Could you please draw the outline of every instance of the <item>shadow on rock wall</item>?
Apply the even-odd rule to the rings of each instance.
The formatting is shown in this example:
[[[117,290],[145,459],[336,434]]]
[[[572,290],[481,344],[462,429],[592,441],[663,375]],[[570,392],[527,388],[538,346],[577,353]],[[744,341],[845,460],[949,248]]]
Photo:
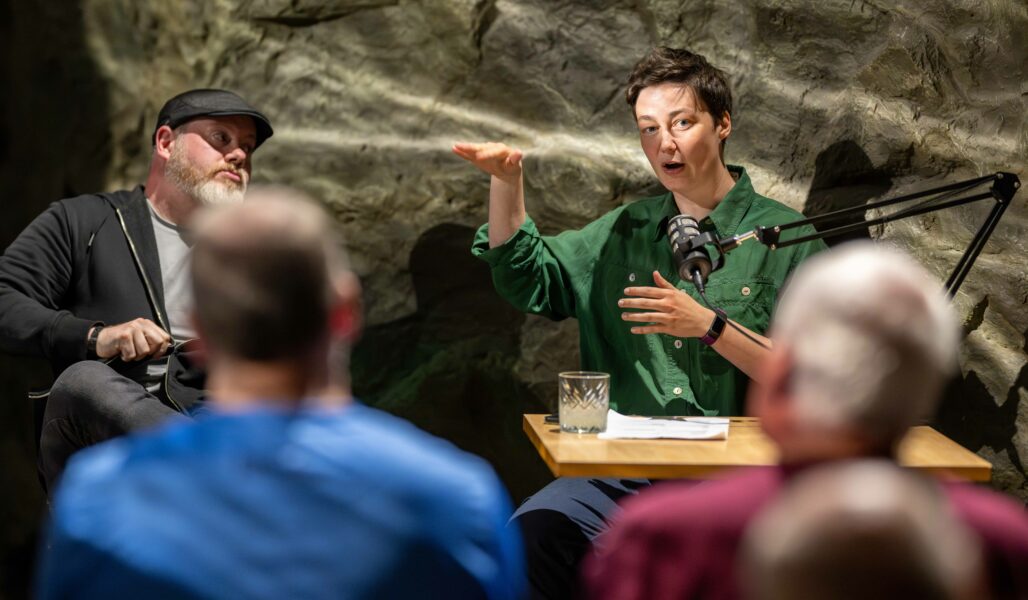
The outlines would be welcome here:
[[[523,412],[547,412],[546,403],[519,381],[513,371],[520,352],[522,325],[527,317],[495,294],[488,265],[469,253],[475,230],[464,225],[444,224],[425,231],[413,246],[409,266],[417,301],[417,311],[408,317],[370,327],[354,351],[352,366],[355,395],[371,405],[410,420],[418,426],[490,461],[517,502],[552,479],[520,428]]]
[[[952,380],[947,387],[933,424],[939,430],[965,447],[980,454],[986,449],[990,450],[993,456],[1004,455],[1014,468],[1013,472],[1006,470],[997,470],[994,458],[989,461],[994,463],[994,485],[1024,498],[1028,495],[1028,484],[1022,475],[1025,471],[1017,445],[1017,420],[1023,396],[1028,397],[1028,364],[1024,364],[1002,403],[998,404],[981,379],[978,373],[972,370]],[[979,327],[989,301],[987,295],[975,308],[971,323],[965,326],[965,336]],[[1028,331],[1024,331],[1024,350],[1028,353]]]
[[[18,233],[51,202],[64,197],[101,189],[110,157],[109,117],[106,83],[99,74],[84,39],[81,7],[78,2],[36,2],[28,0],[0,0],[0,88],[6,93],[0,94],[0,188],[3,192],[3,217],[0,221],[0,247],[6,248]],[[0,598],[27,598],[34,565],[40,520],[43,514],[43,498],[35,471],[35,446],[31,410],[24,391],[48,383],[50,371],[43,361],[0,355],[0,483],[0,575]]]
[[[814,173],[807,199],[802,210],[804,216],[813,217],[848,208],[862,205],[885,194],[892,186],[891,178],[886,172],[875,168],[867,154],[857,143],[851,140],[835,142],[816,156]],[[859,223],[864,220],[864,214],[858,213],[827,220],[817,225],[819,231]],[[825,239],[826,243],[832,246],[849,241],[871,238],[867,226],[854,231]]]

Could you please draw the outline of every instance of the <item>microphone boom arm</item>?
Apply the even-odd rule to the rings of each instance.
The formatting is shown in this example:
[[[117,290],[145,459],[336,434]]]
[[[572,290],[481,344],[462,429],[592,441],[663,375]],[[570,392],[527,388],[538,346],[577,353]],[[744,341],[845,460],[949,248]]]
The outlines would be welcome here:
[[[974,236],[946,282],[946,290],[950,298],[954,296],[1020,186],[1019,177],[1009,172],[998,172],[993,174],[876,202],[847,208],[784,224],[766,227],[759,226],[750,232],[719,240],[710,232],[696,236],[689,242],[690,248],[710,244],[718,248],[719,256],[712,263],[714,272],[724,265],[724,255],[749,239],[755,239],[773,250],[801,243],[832,237],[860,230],[868,227],[974,202],[987,198],[993,198],[996,202],[988,216]],[[783,231],[868,211],[922,198],[927,200],[891,214],[846,225],[834,227],[808,235],[782,241],[779,236]],[[988,191],[953,199],[948,198],[966,192],[988,182],[993,182]]]

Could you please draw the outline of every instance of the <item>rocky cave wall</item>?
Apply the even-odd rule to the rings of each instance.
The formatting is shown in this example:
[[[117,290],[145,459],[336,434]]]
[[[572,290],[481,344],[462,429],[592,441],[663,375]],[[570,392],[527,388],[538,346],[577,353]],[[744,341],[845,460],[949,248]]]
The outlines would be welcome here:
[[[255,155],[255,181],[292,184],[321,199],[337,218],[365,288],[368,329],[353,358],[356,391],[368,402],[394,412],[492,461],[518,501],[549,478],[520,431],[521,412],[550,410],[558,371],[577,364],[576,324],[522,316],[494,295],[486,267],[467,253],[473,229],[485,220],[488,178],[449,153],[455,140],[501,140],[525,149],[528,209],[545,233],[574,227],[658,189],[645,163],[623,95],[623,82],[633,63],[655,44],[684,46],[704,54],[731,75],[736,101],[727,160],[747,167],[758,190],[810,214],[1002,170],[1025,177],[1028,40],[1028,9],[1023,2],[992,0],[807,1],[535,0],[165,0],[68,0],[58,3],[0,0],[0,177],[4,246],[45,204],[64,195],[134,185],[145,176],[152,123],[163,100],[189,87],[214,86],[236,90],[272,117],[277,135]],[[1015,200],[955,299],[965,330],[960,376],[950,388],[935,424],[950,436],[995,463],[994,485],[1025,500],[1028,456],[1028,213],[1024,191]],[[869,233],[907,248],[944,279],[988,209],[975,205],[874,229]],[[21,390],[39,373],[19,360],[0,358],[4,386],[2,456],[7,490],[33,486],[31,416]],[[30,545],[41,497],[34,489],[0,500],[5,521],[4,569],[16,569]]]

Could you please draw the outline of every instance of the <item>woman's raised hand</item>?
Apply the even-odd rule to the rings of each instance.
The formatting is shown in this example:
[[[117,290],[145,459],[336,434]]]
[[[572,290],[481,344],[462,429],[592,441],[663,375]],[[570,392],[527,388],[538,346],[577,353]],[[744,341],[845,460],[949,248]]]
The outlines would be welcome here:
[[[523,152],[503,144],[494,142],[480,143],[468,143],[458,142],[453,145],[452,149],[455,154],[475,165],[479,169],[508,183],[513,183],[521,177]]]

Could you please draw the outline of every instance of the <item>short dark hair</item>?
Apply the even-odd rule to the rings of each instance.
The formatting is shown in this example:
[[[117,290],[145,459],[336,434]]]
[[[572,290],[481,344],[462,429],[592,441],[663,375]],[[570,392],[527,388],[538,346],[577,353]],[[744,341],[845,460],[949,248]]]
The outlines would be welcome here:
[[[280,188],[258,188],[249,192],[247,201],[238,205],[210,209],[197,220],[192,258],[192,272],[196,318],[209,343],[221,351],[244,359],[262,361],[299,357],[326,336],[335,275],[345,267],[345,255],[323,209],[296,192]]]
[[[711,65],[704,56],[682,49],[661,46],[653,49],[637,63],[628,79],[626,93],[626,101],[634,109],[640,93],[644,88],[665,83],[674,83],[686,85],[694,91],[704,109],[711,114],[716,123],[725,113],[732,114],[732,95],[727,76],[723,71]]]

